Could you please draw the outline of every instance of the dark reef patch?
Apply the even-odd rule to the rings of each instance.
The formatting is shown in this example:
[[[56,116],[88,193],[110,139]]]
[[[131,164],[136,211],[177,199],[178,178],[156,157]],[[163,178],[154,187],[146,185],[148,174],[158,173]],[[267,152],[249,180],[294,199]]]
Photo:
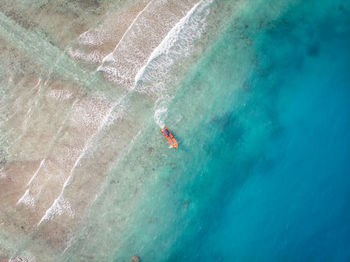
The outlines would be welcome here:
[[[315,43],[313,44],[307,48],[307,54],[312,57],[315,57],[319,55],[320,49],[319,45]]]

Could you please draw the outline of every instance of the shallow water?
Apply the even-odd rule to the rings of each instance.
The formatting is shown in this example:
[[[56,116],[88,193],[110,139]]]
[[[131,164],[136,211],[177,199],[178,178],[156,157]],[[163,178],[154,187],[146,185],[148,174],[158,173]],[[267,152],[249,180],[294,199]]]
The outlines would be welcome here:
[[[210,159],[193,167],[193,161],[189,171],[185,171],[186,175],[195,177],[191,186],[185,185],[185,197],[190,199],[195,213],[191,222],[177,225],[177,229],[185,231],[184,238],[175,242],[177,247],[168,261],[224,261],[228,260],[247,261],[345,261],[349,259],[350,232],[349,215],[349,148],[350,138],[346,131],[349,126],[349,47],[350,36],[347,27],[349,19],[348,7],[332,2],[320,4],[311,1],[286,8],[285,13],[273,20],[260,32],[246,32],[252,44],[255,59],[249,66],[243,62],[251,52],[237,46],[237,34],[237,23],[233,22],[217,45],[213,48],[205,64],[196,69],[190,85],[209,86],[222,96],[214,103],[206,103],[214,108],[201,110],[215,112],[214,116],[206,113],[198,128],[193,130],[204,137],[211,136],[211,143],[201,146],[202,154]],[[257,24],[249,24],[251,17],[259,16],[261,9],[255,13],[253,8],[242,19],[247,21],[248,29]],[[193,154],[197,154],[201,138],[196,138],[191,146]],[[215,111],[222,108],[225,104],[229,104],[222,113]],[[247,68],[237,70],[237,65]],[[254,69],[250,75],[244,74],[250,70]]]
[[[169,108],[168,117],[181,144],[181,151],[163,157],[157,179],[149,192],[150,197],[139,209],[144,215],[144,222],[137,220],[134,227],[135,234],[126,245],[126,249],[140,254],[148,261],[224,261],[228,260],[247,261],[347,261],[349,257],[349,182],[349,137],[346,131],[349,125],[349,81],[347,72],[349,64],[349,32],[347,28],[349,18],[346,7],[329,2],[321,6],[311,0],[308,4],[296,2],[276,10],[263,10],[261,6],[247,8],[239,18],[234,18],[220,39],[189,75]],[[116,261],[122,260],[122,252],[116,251]]]
[[[8,6],[3,4],[0,16],[0,46],[5,52],[2,68],[16,68],[0,74],[6,85],[2,86],[1,115],[1,165],[0,181],[2,202],[0,218],[6,227],[0,228],[1,258],[12,261],[24,257],[32,261],[87,261],[128,261],[130,256],[137,254],[145,261],[346,261],[350,259],[349,164],[350,137],[347,130],[350,124],[350,93],[349,86],[350,6],[342,1],[253,1],[202,1],[191,9],[192,1],[186,1],[173,12],[172,25],[156,28],[162,37],[153,39],[158,46],[145,63],[146,53],[141,54],[137,81],[126,86],[107,81],[109,76],[95,70],[103,60],[80,60],[72,52],[100,52],[102,57],[116,50],[113,44],[121,36],[107,37],[112,29],[107,24],[118,10],[143,10],[148,1],[110,4],[107,0],[94,12],[76,6],[76,23],[80,22],[81,29],[71,35],[65,30],[61,34],[46,25],[34,31],[20,23],[19,16],[9,15]],[[179,142],[179,150],[170,149],[160,134],[158,123],[168,126]],[[45,32],[56,41],[50,44],[39,32]],[[129,21],[137,25],[134,19],[139,12],[131,11]],[[47,51],[40,57],[35,42]],[[23,13],[24,2],[12,8]],[[175,27],[167,37],[161,30]],[[91,45],[91,39],[102,41],[99,45]],[[70,19],[62,12],[61,20]],[[27,218],[25,223],[20,219],[21,214]],[[124,24],[119,30],[127,30]],[[140,21],[148,15],[139,16]]]

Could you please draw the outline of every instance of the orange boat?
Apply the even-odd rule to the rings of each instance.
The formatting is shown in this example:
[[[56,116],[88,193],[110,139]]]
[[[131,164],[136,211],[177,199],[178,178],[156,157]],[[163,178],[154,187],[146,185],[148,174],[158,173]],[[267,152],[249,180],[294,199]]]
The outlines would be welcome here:
[[[166,126],[164,126],[164,127],[165,128],[161,129],[161,131],[164,136],[168,141],[172,147],[178,148],[178,144],[176,140],[172,134],[170,132]]]

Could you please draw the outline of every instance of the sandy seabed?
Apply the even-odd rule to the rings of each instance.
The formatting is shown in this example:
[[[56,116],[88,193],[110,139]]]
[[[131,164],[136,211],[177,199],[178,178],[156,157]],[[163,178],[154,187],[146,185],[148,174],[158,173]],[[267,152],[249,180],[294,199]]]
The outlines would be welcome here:
[[[98,4],[94,2],[37,2],[29,7],[24,3],[5,1],[0,4],[1,91],[0,110],[0,211],[0,261],[56,261],[70,246],[86,212],[96,199],[100,188],[112,165],[124,156],[144,123],[143,115],[138,110],[153,107],[157,97],[132,92],[135,86],[135,78],[154,51],[171,30],[198,2],[194,0],[168,1],[149,0],[118,2],[112,5],[107,1]],[[126,187],[136,194],[140,185],[132,183]],[[123,197],[124,206],[136,197]],[[130,103],[139,103],[134,109],[130,109]],[[94,258],[87,256],[83,260],[88,261]],[[119,223],[126,223],[126,219],[121,218]],[[126,207],[125,212],[134,212]]]

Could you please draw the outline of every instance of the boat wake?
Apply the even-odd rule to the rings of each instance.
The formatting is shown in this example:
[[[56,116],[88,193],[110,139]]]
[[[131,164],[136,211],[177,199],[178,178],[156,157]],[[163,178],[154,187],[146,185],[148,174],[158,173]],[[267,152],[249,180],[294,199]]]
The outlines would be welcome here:
[[[165,121],[168,115],[168,109],[167,105],[171,99],[170,97],[163,97],[163,98],[158,100],[158,103],[155,104],[155,108],[154,119],[156,123],[160,128],[164,128],[165,124]]]

